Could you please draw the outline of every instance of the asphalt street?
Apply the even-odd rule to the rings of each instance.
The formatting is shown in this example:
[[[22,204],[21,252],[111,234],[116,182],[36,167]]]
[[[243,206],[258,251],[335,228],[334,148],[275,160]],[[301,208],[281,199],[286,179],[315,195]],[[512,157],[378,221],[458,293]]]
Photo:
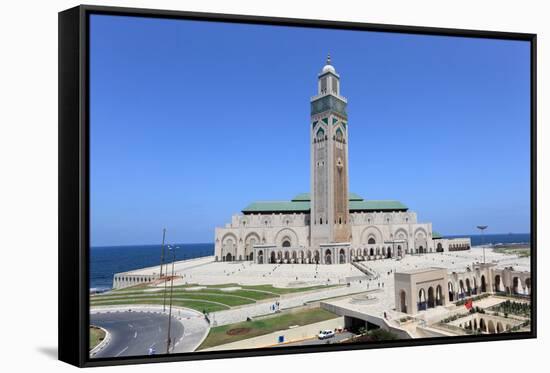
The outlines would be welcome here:
[[[327,339],[322,340],[317,338],[317,337],[297,342],[288,343],[282,344],[275,347],[301,346],[308,345],[317,345],[337,343],[345,339],[352,337],[354,334],[347,332],[337,333],[334,337]]]
[[[90,324],[105,328],[111,335],[111,339],[107,346],[96,354],[94,358],[148,355],[149,348],[154,348],[157,354],[162,354],[166,352],[166,346],[168,326],[168,316],[165,314],[150,312],[110,312],[108,313],[96,313],[90,315]],[[181,342],[184,334],[184,328],[182,324],[173,317],[171,323],[171,335],[173,343]]]

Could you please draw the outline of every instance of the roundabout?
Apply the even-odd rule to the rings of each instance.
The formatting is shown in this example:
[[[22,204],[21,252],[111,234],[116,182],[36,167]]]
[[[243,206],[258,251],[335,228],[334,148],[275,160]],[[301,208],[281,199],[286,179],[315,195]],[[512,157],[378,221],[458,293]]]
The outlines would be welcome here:
[[[149,355],[152,349],[156,355],[166,353],[168,333],[168,314],[162,312],[162,307],[138,307],[92,309],[90,316],[90,324],[105,329],[109,334],[109,341],[93,354],[93,358],[132,356]],[[181,308],[173,308],[170,332],[172,342],[170,353],[190,352],[195,350],[208,333],[209,326],[203,315],[195,311]]]

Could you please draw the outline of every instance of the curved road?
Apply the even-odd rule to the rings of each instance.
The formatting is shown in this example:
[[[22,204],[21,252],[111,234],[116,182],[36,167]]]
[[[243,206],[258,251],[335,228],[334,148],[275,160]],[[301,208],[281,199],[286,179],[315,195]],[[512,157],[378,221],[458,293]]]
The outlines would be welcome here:
[[[147,355],[150,347],[154,348],[157,354],[164,354],[166,350],[166,345],[168,326],[168,315],[159,312],[145,311],[118,311],[110,312],[95,312],[90,315],[90,324],[105,328],[111,335],[110,342],[101,350],[93,358]],[[208,325],[204,319],[190,312],[182,311],[174,311],[171,323],[171,338],[173,342],[173,352],[184,352],[193,351],[208,331]],[[175,318],[181,316],[181,321]]]

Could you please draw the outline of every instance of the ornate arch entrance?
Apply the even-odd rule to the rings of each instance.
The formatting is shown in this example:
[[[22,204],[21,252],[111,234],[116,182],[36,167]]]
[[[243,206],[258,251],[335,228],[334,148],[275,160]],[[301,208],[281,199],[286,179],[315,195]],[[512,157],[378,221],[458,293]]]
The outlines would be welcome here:
[[[480,288],[481,293],[485,293],[487,290],[486,280],[484,275],[482,275],[481,278],[481,290]]]
[[[501,277],[500,275],[496,275],[494,281],[494,291],[497,293],[502,291],[501,284]]]
[[[418,311],[422,311],[427,309],[426,293],[425,291],[422,287],[419,291],[418,296],[418,302],[417,307]]]
[[[320,254],[318,250],[316,250],[314,254],[314,259],[313,259],[315,264],[319,264],[320,262]]]
[[[263,252],[261,249],[258,253],[258,264],[263,264]]]
[[[332,254],[330,250],[328,248],[325,252],[325,264],[332,264]]]
[[[344,264],[346,261],[345,257],[345,253],[344,249],[341,249],[339,255],[339,262],[340,264]]]
[[[454,290],[453,283],[449,281],[448,284],[449,301],[452,302],[455,300],[454,297]]]

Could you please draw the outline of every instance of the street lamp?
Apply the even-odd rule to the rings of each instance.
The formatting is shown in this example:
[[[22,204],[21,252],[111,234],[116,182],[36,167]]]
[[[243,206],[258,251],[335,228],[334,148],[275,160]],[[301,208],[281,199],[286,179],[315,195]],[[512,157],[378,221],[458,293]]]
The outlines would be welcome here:
[[[167,344],[166,353],[169,354],[169,351],[171,343],[171,319],[172,310],[173,288],[173,282],[175,273],[174,272],[174,265],[176,260],[175,253],[176,249],[180,247],[173,247],[169,246],[169,250],[172,254],[172,268],[171,279],[169,307],[168,324],[168,329]]]
[[[487,263],[486,262],[485,253],[484,238],[483,234],[485,229],[489,228],[488,227],[487,225],[478,225],[477,228],[478,229],[481,231],[481,240],[483,252],[483,264]]]
[[[165,252],[165,238],[166,228],[163,228],[163,235],[161,248],[160,267],[160,276],[158,277],[162,278],[163,273],[163,269]]]
[[[166,300],[167,284],[168,280],[166,279],[165,278],[164,284],[163,301],[163,312],[167,311],[166,310]],[[172,249],[171,245],[167,245],[167,247],[169,251],[169,253]],[[164,250],[163,251],[164,253]],[[163,255],[164,257],[164,254]]]

